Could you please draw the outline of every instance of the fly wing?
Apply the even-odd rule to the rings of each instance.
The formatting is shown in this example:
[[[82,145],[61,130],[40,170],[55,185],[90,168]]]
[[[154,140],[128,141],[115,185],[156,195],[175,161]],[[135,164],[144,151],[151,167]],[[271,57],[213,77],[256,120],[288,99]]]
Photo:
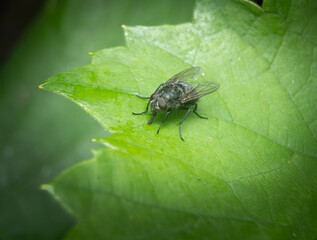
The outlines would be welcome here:
[[[174,83],[178,81],[182,81],[185,82],[189,80],[196,80],[202,75],[200,67],[192,67],[187,69],[186,69],[179,73],[175,75],[166,82],[165,84],[169,84]]]
[[[185,103],[199,98],[212,93],[213,92],[215,92],[220,86],[218,83],[214,82],[197,82],[195,87],[190,91],[182,95],[182,103]]]

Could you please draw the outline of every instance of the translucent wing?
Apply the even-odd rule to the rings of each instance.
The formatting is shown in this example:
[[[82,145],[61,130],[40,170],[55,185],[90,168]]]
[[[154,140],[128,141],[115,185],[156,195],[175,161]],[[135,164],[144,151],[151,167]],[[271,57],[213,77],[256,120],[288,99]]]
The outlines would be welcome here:
[[[165,84],[169,84],[174,83],[178,81],[185,81],[183,82],[190,80],[196,80],[202,75],[200,67],[192,67],[190,68],[186,69],[179,73],[175,75],[166,82]]]
[[[182,95],[182,103],[185,103],[199,98],[212,93],[213,92],[215,92],[220,86],[218,83],[214,82],[198,82],[197,81],[196,86],[194,86],[192,90]]]

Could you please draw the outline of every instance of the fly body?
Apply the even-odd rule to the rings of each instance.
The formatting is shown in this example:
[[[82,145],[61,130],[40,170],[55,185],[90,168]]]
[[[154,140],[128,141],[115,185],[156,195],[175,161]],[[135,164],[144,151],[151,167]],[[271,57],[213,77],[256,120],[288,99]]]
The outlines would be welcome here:
[[[184,82],[178,82],[176,83],[163,85],[158,91],[158,92],[153,95],[152,100],[150,104],[152,113],[153,112],[159,111],[163,108],[164,109],[166,103],[166,109],[168,109],[172,110],[177,109],[183,105],[184,103],[182,99],[182,97],[184,94],[193,90],[192,86]]]
[[[140,113],[132,113],[135,115],[139,115],[147,113],[150,106],[152,117],[148,124],[151,125],[158,112],[166,112],[164,119],[163,119],[157,132],[158,134],[165,120],[170,113],[172,111],[176,109],[183,109],[187,110],[185,115],[179,124],[179,131],[180,137],[184,142],[181,132],[181,126],[183,122],[192,110],[199,118],[209,119],[201,116],[196,112],[198,99],[215,91],[219,88],[219,84],[214,82],[200,81],[196,80],[201,76],[201,72],[199,67],[191,67],[175,75],[166,82],[162,84],[160,84],[153,94],[149,97],[142,97],[137,95],[137,97],[144,99],[149,99],[147,106],[145,111]]]

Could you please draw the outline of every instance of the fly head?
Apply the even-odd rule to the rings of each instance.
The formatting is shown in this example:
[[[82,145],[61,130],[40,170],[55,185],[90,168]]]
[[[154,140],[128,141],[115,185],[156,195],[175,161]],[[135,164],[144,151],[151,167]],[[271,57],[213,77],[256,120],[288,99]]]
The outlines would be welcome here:
[[[164,98],[159,95],[158,93],[155,93],[151,95],[150,100],[150,104],[151,110],[154,114],[155,113],[162,111],[165,111],[167,108],[167,104]]]

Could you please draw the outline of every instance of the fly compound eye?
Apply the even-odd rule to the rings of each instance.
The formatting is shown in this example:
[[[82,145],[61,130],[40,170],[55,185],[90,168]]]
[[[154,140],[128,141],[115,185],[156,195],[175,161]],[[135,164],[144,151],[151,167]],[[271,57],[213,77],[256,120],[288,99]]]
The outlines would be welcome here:
[[[158,105],[160,109],[166,109],[167,107],[167,106],[166,102],[164,98],[158,98]]]
[[[160,96],[156,93],[155,93],[151,95],[150,100],[156,99]]]

